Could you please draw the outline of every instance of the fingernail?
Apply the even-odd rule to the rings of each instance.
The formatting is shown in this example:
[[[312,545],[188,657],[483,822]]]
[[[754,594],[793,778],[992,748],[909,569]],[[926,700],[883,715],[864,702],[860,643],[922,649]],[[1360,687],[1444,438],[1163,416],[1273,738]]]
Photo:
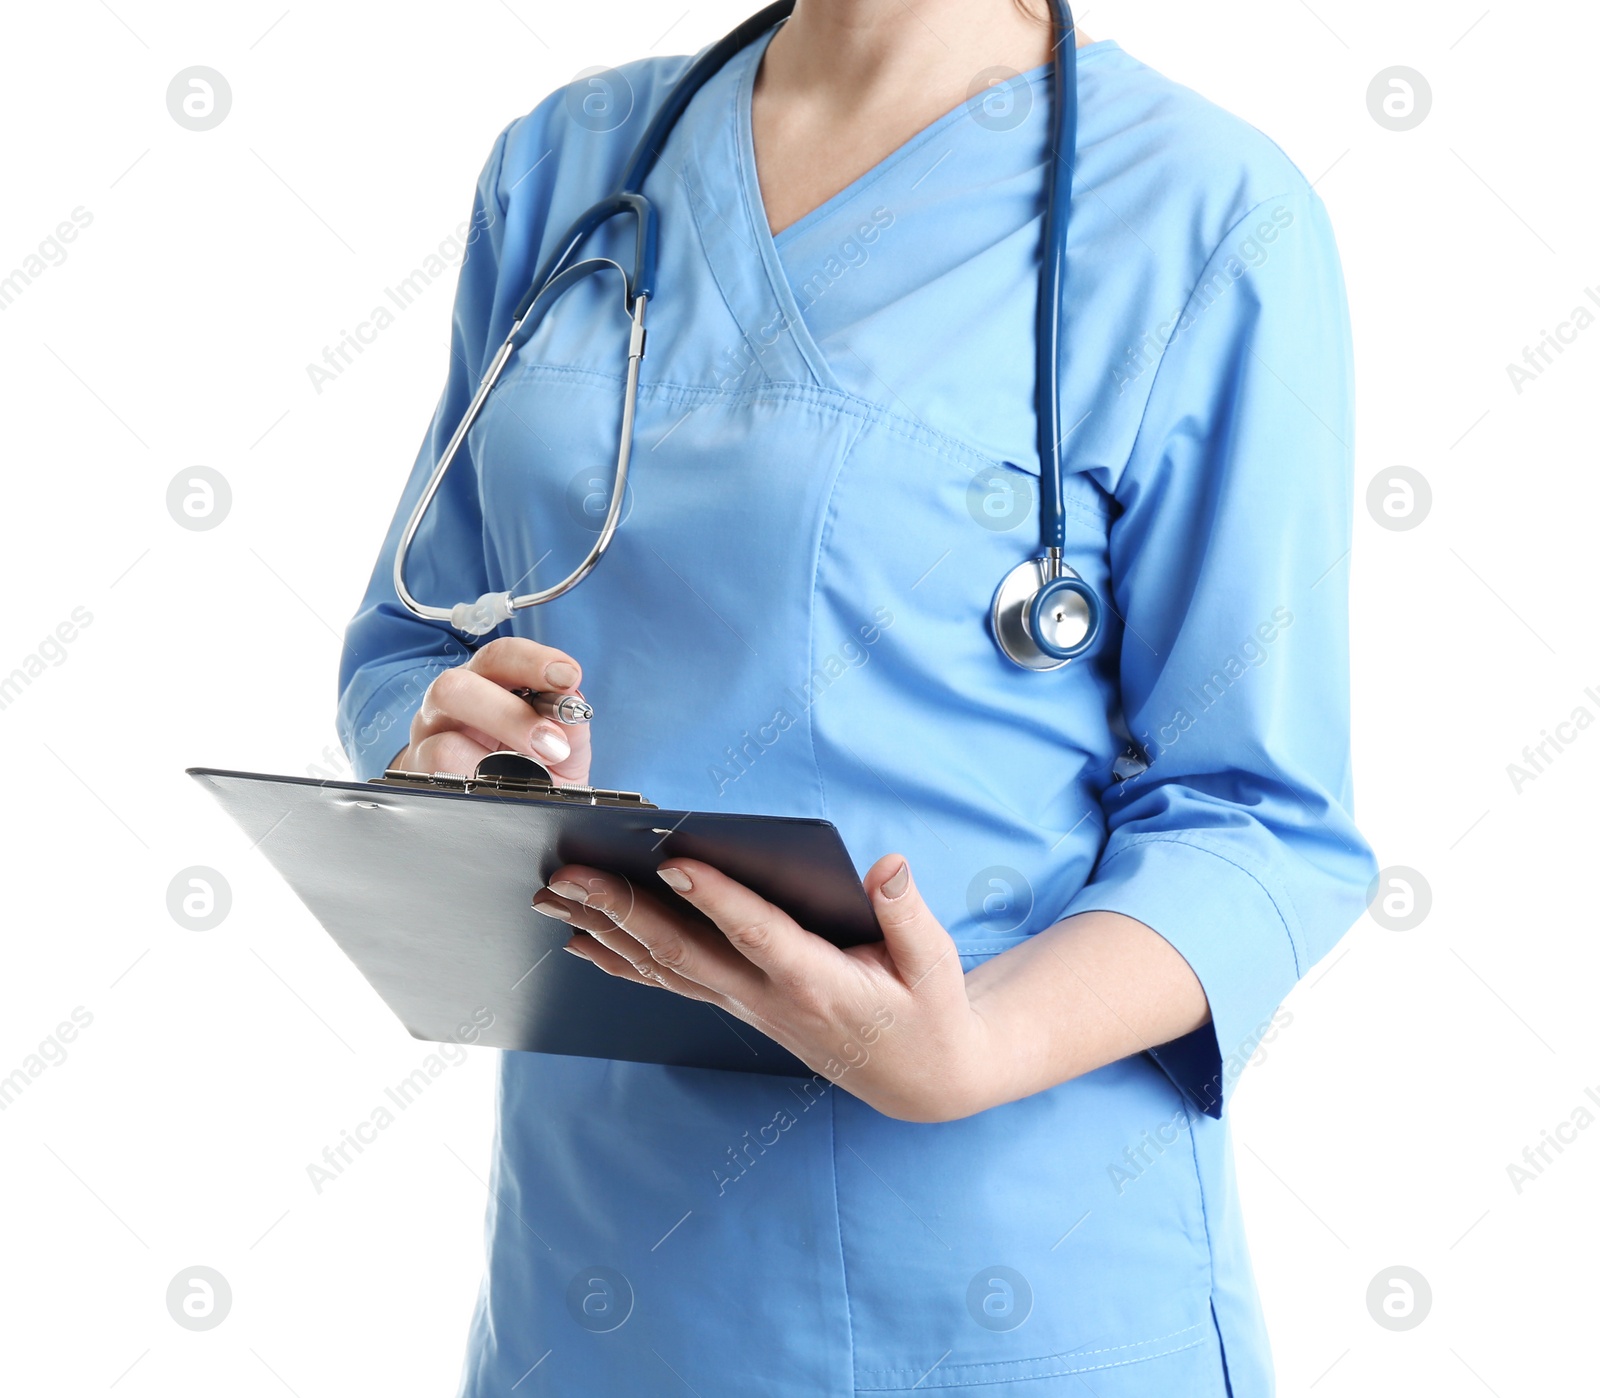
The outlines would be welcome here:
[[[540,903],[536,901],[532,904],[533,910],[547,916],[566,921],[571,921],[571,912],[561,904],[551,903]]]
[[[530,745],[538,755],[552,762],[562,762],[569,756],[571,751],[570,744],[560,733],[550,729],[536,728],[530,738]]]
[[[560,896],[582,904],[587,904],[589,897],[589,891],[581,885],[567,880],[560,880],[547,885],[550,891]]]
[[[584,951],[571,944],[564,944],[562,949],[584,960],[590,960]]]
[[[909,884],[909,866],[903,861],[897,871],[884,881],[880,888],[882,895],[891,900],[896,899],[903,895]]]
[[[692,882],[686,873],[680,869],[673,867],[661,868],[656,871],[661,879],[670,887],[681,893],[689,891],[692,887]]]
[[[548,665],[546,671],[546,680],[552,689],[562,690],[573,687],[579,679],[579,670],[573,665],[564,661],[557,661]]]

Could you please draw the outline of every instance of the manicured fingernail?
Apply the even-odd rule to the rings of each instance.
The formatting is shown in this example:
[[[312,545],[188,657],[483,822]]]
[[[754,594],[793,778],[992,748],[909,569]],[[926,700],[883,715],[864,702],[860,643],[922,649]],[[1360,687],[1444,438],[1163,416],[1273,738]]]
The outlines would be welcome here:
[[[533,910],[547,916],[570,922],[572,916],[569,910],[563,905],[555,903],[541,903],[536,901],[532,904]]]
[[[530,745],[538,755],[552,762],[562,762],[570,755],[571,749],[569,742],[558,732],[551,729],[535,728],[530,739]]]
[[[548,665],[546,671],[546,680],[552,689],[561,690],[573,687],[579,679],[579,670],[573,665],[564,661],[557,661]]]
[[[680,869],[674,867],[658,868],[657,873],[668,886],[681,893],[689,891],[692,887],[692,882],[686,873]]]
[[[589,891],[575,882],[560,879],[547,885],[550,891],[560,896],[582,904],[587,904],[589,897]]]
[[[903,861],[898,870],[887,879],[880,887],[880,891],[884,897],[893,900],[903,895],[909,884],[909,866]]]
[[[564,944],[562,949],[584,960],[591,960],[582,949],[570,944]]]

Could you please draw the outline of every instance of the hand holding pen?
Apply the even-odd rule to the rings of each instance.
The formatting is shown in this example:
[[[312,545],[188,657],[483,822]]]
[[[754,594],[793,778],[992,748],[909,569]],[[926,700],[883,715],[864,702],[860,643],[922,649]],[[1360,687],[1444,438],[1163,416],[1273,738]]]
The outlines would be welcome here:
[[[411,724],[410,743],[390,765],[406,771],[470,773],[489,752],[509,750],[532,756],[565,785],[588,785],[591,753],[589,721],[595,711],[579,692],[581,670],[576,660],[560,650],[520,637],[497,638],[477,648],[465,662],[434,677]]]

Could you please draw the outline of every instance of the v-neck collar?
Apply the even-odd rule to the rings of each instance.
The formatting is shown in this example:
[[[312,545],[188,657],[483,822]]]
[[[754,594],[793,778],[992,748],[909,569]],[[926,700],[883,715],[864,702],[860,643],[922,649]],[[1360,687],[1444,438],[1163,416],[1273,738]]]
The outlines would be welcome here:
[[[715,175],[715,164],[698,162],[699,195],[689,202],[715,279],[762,372],[773,382],[810,379],[815,386],[847,394],[812,335],[782,262],[780,247],[838,210],[931,143],[936,142],[968,113],[968,103],[962,102],[911,137],[852,182],[776,235],[772,233],[761,194],[755,158],[751,111],[754,81],[768,44],[777,31],[776,25],[731,59],[725,71],[735,82],[720,114],[704,113],[720,136],[699,149],[722,151],[732,164],[732,189]],[[725,217],[712,191],[720,187],[734,196],[741,208]],[[1079,64],[1099,51],[1118,50],[1114,40],[1099,40],[1078,50]],[[1048,82],[1048,62],[1020,75],[1037,89]],[[761,267],[760,276],[751,276],[751,252]]]
[[[848,391],[833,371],[809,327],[782,260],[779,245],[830,216],[948,130],[968,112],[967,103],[961,103],[912,136],[845,187],[776,235],[772,233],[761,192],[754,148],[752,110],[754,80],[767,47],[778,30],[776,26],[750,44],[735,60],[740,66],[733,101],[733,132],[736,172],[746,227],[763,269],[766,288],[776,305],[777,317],[762,317],[763,335],[756,343],[765,344],[764,334],[775,318],[784,328],[788,341],[818,385],[843,393]],[[1049,72],[1049,65],[1043,65],[1027,78]],[[770,373],[771,360],[761,360]]]
[[[753,83],[761,63],[758,53],[741,80],[739,102],[739,127],[741,147],[741,164],[753,193],[751,201],[757,217],[776,247],[781,248],[794,240],[815,224],[824,221],[867,189],[887,176],[926,145],[941,138],[962,118],[969,114],[969,101],[964,101],[917,132],[844,187],[777,233],[772,233],[761,195],[753,138]],[[1048,64],[1021,76],[1030,83],[1049,72]]]
[[[825,387],[844,391],[811,334],[785,270],[766,212],[755,163],[752,118],[753,84],[765,51],[779,27],[775,26],[740,54],[741,65],[734,100],[734,134],[737,174],[747,226],[764,270],[767,285],[779,309],[791,342],[817,382]],[[866,174],[846,191],[840,192],[799,222],[806,222],[866,181]],[[798,222],[784,232],[800,227]]]

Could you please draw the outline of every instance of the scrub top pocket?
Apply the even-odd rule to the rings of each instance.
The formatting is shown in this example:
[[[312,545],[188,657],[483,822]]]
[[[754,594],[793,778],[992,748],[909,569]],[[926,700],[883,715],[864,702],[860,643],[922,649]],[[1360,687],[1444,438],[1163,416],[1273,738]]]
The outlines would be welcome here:
[[[1211,1254],[1188,1112],[1169,1079],[1142,1054],[1031,1097],[955,1122],[923,1126],[891,1121],[845,1095],[835,1094],[833,1156],[837,1184],[843,1282],[849,1305],[856,1391],[862,1394],[957,1389],[1044,1395],[1090,1392],[1142,1398],[1225,1398],[1224,1364],[1211,1310]],[[987,956],[963,956],[968,971]]]

